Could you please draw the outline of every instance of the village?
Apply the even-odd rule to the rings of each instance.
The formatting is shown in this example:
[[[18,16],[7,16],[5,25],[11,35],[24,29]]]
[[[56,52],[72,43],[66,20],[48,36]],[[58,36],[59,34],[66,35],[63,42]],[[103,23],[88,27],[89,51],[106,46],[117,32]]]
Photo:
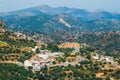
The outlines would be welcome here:
[[[73,48],[73,49],[70,54],[70,56],[66,57],[67,58],[63,61],[58,60],[59,58],[63,58],[65,57],[65,53],[61,52],[52,52],[48,50],[44,49],[46,50],[42,50],[39,48],[41,48],[40,44],[38,44],[31,50],[34,52],[36,52],[36,50],[40,52],[38,53],[37,53],[29,59],[24,61],[24,66],[25,68],[32,67],[33,70],[35,71],[39,71],[45,66],[51,67],[54,66],[68,66],[69,64],[74,66],[77,65],[81,65],[80,62],[83,61],[90,61],[90,60],[83,56],[81,56],[79,51],[81,50],[79,49],[85,46],[87,46],[86,44],[82,45],[79,44],[74,42],[67,42],[65,43],[59,44],[58,47],[61,48]],[[93,53],[95,54],[91,54],[91,60],[94,61],[100,61],[110,63],[114,65],[115,60],[114,59],[113,57],[109,56],[101,55],[97,53]]]

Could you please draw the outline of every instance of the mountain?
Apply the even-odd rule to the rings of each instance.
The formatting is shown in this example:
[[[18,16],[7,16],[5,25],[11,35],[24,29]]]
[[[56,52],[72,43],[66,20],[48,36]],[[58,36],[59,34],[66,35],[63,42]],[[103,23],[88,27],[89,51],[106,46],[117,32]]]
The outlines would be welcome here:
[[[56,7],[56,8],[46,5],[42,5],[40,6],[34,7],[20,10],[16,11],[14,11],[6,13],[0,13],[0,18],[3,18],[14,17],[12,16],[16,17],[20,17],[33,16],[37,16],[41,14],[45,14],[53,16],[54,15],[61,14],[65,14],[73,16],[79,18],[83,18],[83,20],[88,21],[94,20],[99,19],[97,20],[102,19],[120,19],[120,14],[118,13],[112,13],[104,10],[92,12],[86,11],[88,10],[74,8],[62,7]]]
[[[58,32],[67,31],[83,31],[88,32],[105,31],[116,30],[120,30],[120,20],[118,19],[103,19],[99,20],[87,21],[87,22],[80,18],[75,17],[70,15],[65,14],[61,14],[53,15],[53,16],[45,14],[40,14],[42,15],[34,16],[21,17],[17,18],[11,18],[5,19],[6,26],[9,26],[7,27],[13,30],[28,31],[38,31],[44,33]]]
[[[71,16],[63,14],[56,15],[52,16],[45,14],[41,14],[43,15],[36,16],[24,17],[9,19],[5,20],[6,24],[8,27],[9,28],[13,30],[28,31],[37,31],[45,33],[58,32],[62,31],[66,30],[64,31],[69,31],[74,30],[72,31],[77,30],[84,30],[84,27],[83,27],[86,23],[83,21],[82,21],[78,18]],[[71,27],[68,27],[69,26]]]
[[[119,53],[120,49],[119,46],[120,48],[120,41],[119,43],[120,37],[120,32],[118,29],[117,31],[113,31],[103,32],[105,31],[100,32],[96,32],[90,33],[91,32],[87,33],[89,32],[84,33],[86,32],[82,33],[79,33],[79,35],[77,39],[75,39],[79,41],[77,42],[83,43],[87,43],[97,48],[106,52],[107,53]]]
[[[14,30],[29,31],[33,30],[35,31],[39,31],[45,33],[55,32],[60,31],[66,30],[68,31],[72,30],[89,31],[101,31],[116,30],[120,29],[120,25],[119,27],[120,21],[120,14],[118,13],[111,13],[107,11],[103,10],[92,12],[86,11],[88,10],[74,8],[62,7],[56,7],[58,8],[51,7],[47,5],[41,5],[43,6],[39,6],[25,9],[11,12],[5,13],[0,13],[0,19],[4,20],[6,24],[7,27]]]
[[[39,30],[40,28],[38,27],[41,27],[45,22],[46,24],[47,20],[48,20],[52,17],[50,16],[45,14],[41,14],[43,15],[37,16],[23,17],[16,18],[10,19],[5,20],[7,26],[10,26],[8,28],[15,30],[20,30],[22,31],[27,30],[25,31],[32,30]]]
[[[120,30],[120,20],[116,19],[108,19],[104,20],[96,20],[88,22],[88,23],[87,27],[88,25],[87,30],[89,31],[93,31],[91,32],[98,31],[107,31],[116,30]]]

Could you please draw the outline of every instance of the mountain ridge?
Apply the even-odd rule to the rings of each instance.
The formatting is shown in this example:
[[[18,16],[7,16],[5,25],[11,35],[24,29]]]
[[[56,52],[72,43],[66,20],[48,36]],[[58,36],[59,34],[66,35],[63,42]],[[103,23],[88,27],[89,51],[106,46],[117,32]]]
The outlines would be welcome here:
[[[48,33],[48,34],[52,32],[69,31],[83,31],[88,32],[101,31],[118,30],[120,29],[120,25],[119,27],[120,21],[120,14],[111,13],[107,11],[104,10],[95,12],[90,12],[86,10],[82,9],[73,8],[63,7],[56,7],[56,8],[46,5],[42,6],[41,6],[30,8],[25,9],[12,12],[6,16],[2,16],[1,14],[0,19],[1,19],[5,21],[7,27],[13,30],[28,31],[33,31],[31,30],[38,31],[39,31],[43,33]],[[64,21],[64,23],[61,23],[59,19],[62,18]],[[65,25],[65,23],[66,22],[69,24]],[[70,27],[72,28],[69,28]]]
[[[104,10],[91,12],[87,10],[83,9],[73,8],[65,7],[67,6],[61,7],[53,7],[46,5],[40,5],[42,6],[38,6],[24,9],[10,12],[6,13],[2,14],[4,13],[0,13],[1,17],[10,16],[11,15],[26,16],[36,16],[44,13],[45,14],[51,15],[62,14],[67,14],[71,15],[75,17],[81,17],[89,20],[104,19],[105,18],[106,19],[113,18],[111,19],[116,18],[120,19],[120,17],[117,16],[120,16],[120,13],[115,13],[109,12]]]

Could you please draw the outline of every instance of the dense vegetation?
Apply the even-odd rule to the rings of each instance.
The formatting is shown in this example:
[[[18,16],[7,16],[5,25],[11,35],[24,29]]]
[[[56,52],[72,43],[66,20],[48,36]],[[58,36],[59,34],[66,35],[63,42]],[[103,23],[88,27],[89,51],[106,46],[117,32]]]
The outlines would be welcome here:
[[[119,43],[120,37],[120,31],[113,31],[103,32],[105,31],[101,32],[86,32],[74,31],[76,32],[72,31],[73,32],[68,31],[65,31],[61,32],[57,32],[49,34],[46,36],[46,34],[38,33],[36,31],[36,34],[32,34],[28,32],[29,33],[25,33],[28,34],[35,35],[40,41],[42,37],[43,41],[47,43],[59,44],[63,42],[77,42],[81,44],[81,43],[85,43],[91,46],[96,48],[97,50],[101,50],[106,52],[107,53],[119,53],[120,49],[119,50],[120,45],[120,41]],[[40,36],[41,38],[39,38]]]
[[[73,66],[71,65],[65,66],[61,66],[49,67],[51,68],[47,67],[47,66],[42,69],[42,73],[41,76],[44,76],[39,78],[41,79],[39,80],[43,80],[44,77],[44,79],[44,80],[48,80],[52,79],[53,80],[60,80],[58,79],[62,80],[66,80],[64,79],[71,80],[110,80],[110,76],[109,76],[110,74],[112,78],[113,76],[116,80],[120,79],[118,75],[119,75],[119,70],[115,71],[114,71],[111,69],[106,70],[106,69],[104,70],[100,67],[103,65],[100,65],[105,63],[96,62],[98,63],[86,62],[81,62],[82,65],[77,65]],[[96,77],[96,73],[101,73],[99,72],[103,72],[103,77],[99,78],[100,77]]]
[[[0,60],[3,61],[19,61],[23,62],[24,60],[29,59],[32,55],[32,53],[28,51],[31,51],[32,48],[33,47],[35,46],[35,42],[31,39],[28,39],[28,36],[25,35],[19,32],[15,32],[6,28],[3,21],[0,20],[1,21],[0,24],[1,24],[0,29]]]
[[[34,40],[28,40],[27,38],[25,39],[18,39],[16,34],[14,32],[10,31],[5,31],[7,32],[2,33],[2,35],[0,35],[0,40],[6,42],[10,45],[19,46],[26,46],[30,47],[28,46],[32,47],[36,44],[32,41]]]
[[[1,68],[0,73],[0,80],[30,80],[28,79],[33,78],[33,74],[31,70],[27,70],[23,67],[19,67],[18,65],[14,64],[8,64],[2,63],[4,64],[0,63],[0,70]]]

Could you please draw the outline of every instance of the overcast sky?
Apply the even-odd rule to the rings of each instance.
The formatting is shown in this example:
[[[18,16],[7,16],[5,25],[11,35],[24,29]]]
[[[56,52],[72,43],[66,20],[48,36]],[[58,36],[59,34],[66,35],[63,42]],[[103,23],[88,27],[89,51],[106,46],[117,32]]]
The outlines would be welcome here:
[[[41,5],[49,5],[55,7],[62,6],[66,6],[75,8],[86,9],[90,11],[94,11],[97,10],[102,9],[113,12],[120,12],[120,0],[0,0],[0,12],[6,12],[18,10],[22,9],[27,8],[33,7]]]

